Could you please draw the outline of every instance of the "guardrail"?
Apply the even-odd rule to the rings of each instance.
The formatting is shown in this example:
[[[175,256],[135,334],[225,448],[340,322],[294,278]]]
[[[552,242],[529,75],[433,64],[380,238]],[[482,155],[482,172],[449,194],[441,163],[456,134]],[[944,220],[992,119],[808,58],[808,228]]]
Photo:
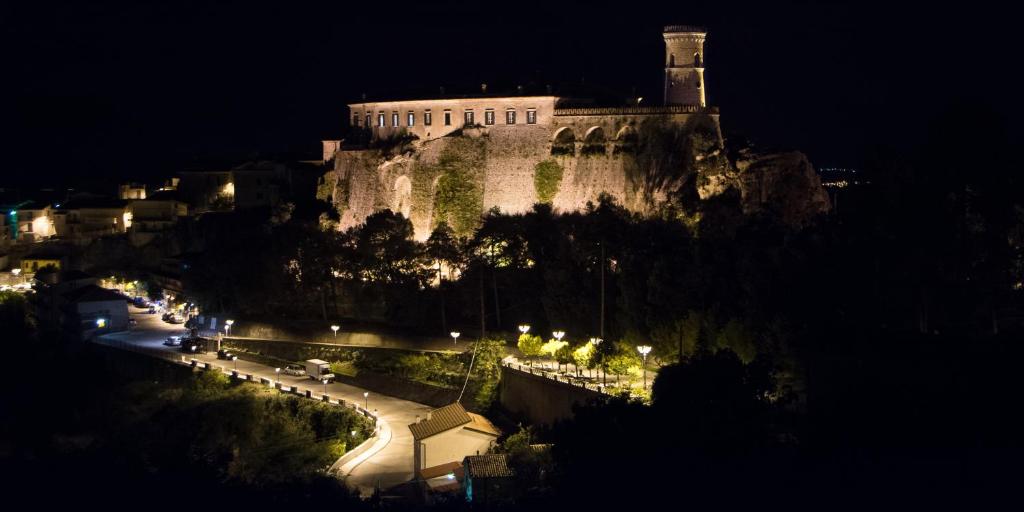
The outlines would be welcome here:
[[[582,378],[562,374],[557,372],[553,372],[542,369],[538,369],[531,366],[506,361],[502,364],[507,368],[524,373],[546,378],[550,380],[571,386],[584,388],[602,394],[607,394],[604,384],[589,382]]]

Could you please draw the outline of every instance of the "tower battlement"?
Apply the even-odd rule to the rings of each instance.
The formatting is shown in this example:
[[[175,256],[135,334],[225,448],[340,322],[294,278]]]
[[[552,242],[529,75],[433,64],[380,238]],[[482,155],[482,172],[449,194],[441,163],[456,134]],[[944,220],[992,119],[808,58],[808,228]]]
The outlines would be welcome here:
[[[701,27],[682,25],[671,25],[664,28],[663,35],[666,47],[665,66],[664,101],[665,105],[691,105],[703,108],[706,104],[706,91],[704,81],[705,60],[704,55],[704,42],[708,31]]]

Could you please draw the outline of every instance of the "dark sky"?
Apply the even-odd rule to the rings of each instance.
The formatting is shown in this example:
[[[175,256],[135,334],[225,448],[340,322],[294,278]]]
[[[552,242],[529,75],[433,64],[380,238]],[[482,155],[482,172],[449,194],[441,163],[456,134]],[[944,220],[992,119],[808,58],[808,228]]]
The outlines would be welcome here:
[[[171,2],[167,5],[91,2],[20,2],[0,9],[0,22],[6,54],[4,80],[13,104],[6,165],[0,185],[86,186],[129,178],[148,181],[209,160],[229,160],[288,152],[318,153],[320,139],[337,136],[345,116],[344,104],[370,93],[457,83],[503,82],[574,83],[580,80],[660,99],[663,50],[661,27],[667,23],[698,24],[709,27],[706,55],[709,102],[721,108],[723,128],[768,146],[803,149],[817,166],[858,165],[865,149],[874,145],[909,146],[921,135],[930,117],[955,102],[969,102],[1016,114],[1020,106],[1013,75],[1020,56],[1011,55],[1012,15],[976,2],[949,11],[938,2],[916,6],[866,2],[657,2],[631,1],[410,2],[388,0],[365,2]]]

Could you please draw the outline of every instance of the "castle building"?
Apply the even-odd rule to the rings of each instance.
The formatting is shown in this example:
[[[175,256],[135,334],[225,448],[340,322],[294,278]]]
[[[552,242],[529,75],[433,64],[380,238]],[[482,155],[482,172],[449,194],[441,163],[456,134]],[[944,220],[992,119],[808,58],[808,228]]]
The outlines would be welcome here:
[[[526,94],[520,86],[513,95],[488,93],[486,84],[474,95],[349,103],[350,127],[363,130],[369,141],[323,140],[324,161],[335,163],[320,185],[341,213],[341,229],[356,225],[375,211],[387,208],[411,218],[418,239],[425,239],[440,219],[452,223],[452,205],[437,204],[438,186],[445,186],[435,165],[443,155],[449,162],[456,157],[474,160],[459,179],[473,179],[479,201],[462,201],[459,207],[480,206],[477,216],[496,206],[507,214],[528,211],[536,202],[549,202],[557,211],[575,211],[608,192],[630,209],[642,209],[649,198],[637,198],[636,184],[627,179],[628,153],[636,144],[641,126],[648,122],[684,124],[697,113],[709,115],[720,138],[717,109],[707,107],[704,49],[706,31],[698,27],[674,25],[664,28],[665,56],[663,105],[652,105],[639,98],[607,104],[574,95],[553,94],[549,87],[544,94]],[[416,150],[411,156],[397,159],[374,153],[375,143],[414,137]],[[553,194],[538,185],[538,169],[553,170],[559,179]],[[455,140],[476,138],[477,144]]]

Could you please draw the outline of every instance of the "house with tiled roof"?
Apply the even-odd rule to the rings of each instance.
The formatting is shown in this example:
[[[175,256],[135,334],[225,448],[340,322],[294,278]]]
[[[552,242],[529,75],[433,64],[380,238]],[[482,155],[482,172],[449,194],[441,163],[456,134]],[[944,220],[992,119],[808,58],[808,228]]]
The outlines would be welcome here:
[[[509,497],[512,489],[514,473],[509,465],[508,453],[467,456],[463,462],[463,472],[462,485],[467,501],[488,504]]]
[[[486,454],[494,445],[501,433],[489,420],[479,414],[467,412],[460,403],[455,403],[430,411],[425,417],[408,426],[414,437],[414,462],[417,475],[420,479],[442,470],[445,475],[452,471],[445,468],[459,467],[466,456]]]

